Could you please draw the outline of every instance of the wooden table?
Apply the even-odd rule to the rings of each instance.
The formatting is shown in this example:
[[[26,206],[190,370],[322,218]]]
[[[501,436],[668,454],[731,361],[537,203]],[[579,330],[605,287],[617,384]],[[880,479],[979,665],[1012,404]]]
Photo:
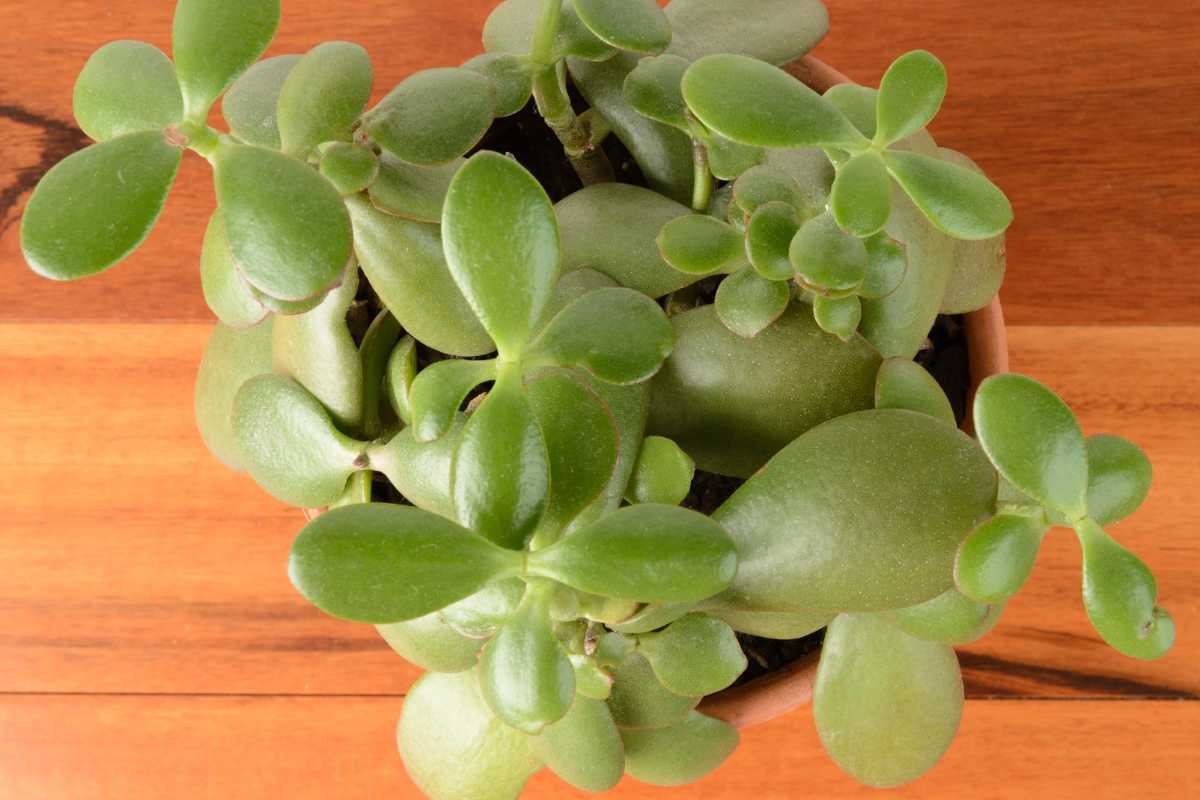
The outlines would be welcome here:
[[[5,511],[0,540],[0,798],[27,799],[416,797],[394,753],[393,726],[414,670],[392,655],[370,628],[327,619],[293,593],[284,572],[285,554],[300,518],[209,458],[193,430],[191,380],[211,323],[199,291],[196,255],[212,198],[205,164],[188,157],[164,219],[141,252],[109,274],[67,286],[37,279],[20,262],[16,223],[29,189],[47,166],[84,143],[70,118],[70,83],[90,51],[111,38],[143,38],[167,49],[172,3],[143,0],[7,2],[0,31],[0,493]],[[946,60],[952,79],[948,102],[933,131],[943,143],[972,154],[1013,199],[1018,217],[1009,237],[1010,272],[1004,290],[1014,367],[1050,383],[1077,409],[1088,432],[1117,431],[1141,443],[1155,462],[1156,486],[1141,512],[1114,532],[1150,564],[1181,631],[1175,651],[1157,663],[1139,663],[1105,648],[1092,633],[1078,598],[1079,553],[1069,533],[1049,536],[1028,589],[1012,603],[995,634],[961,652],[970,697],[959,738],[940,766],[900,795],[927,798],[1200,797],[1200,573],[1200,460],[1200,267],[1200,204],[1196,133],[1200,126],[1200,15],[1188,0],[1146,4],[1079,0],[1003,2],[830,0],[834,31],[817,53],[852,76],[869,81],[903,50],[926,46]],[[302,51],[326,36],[363,42],[375,60],[379,96],[413,69],[460,62],[474,52],[490,0],[444,2],[288,0],[274,53]],[[821,753],[808,709],[746,733],[740,751],[716,773],[692,788],[659,791],[626,780],[615,798],[875,797],[840,774]],[[576,797],[548,774],[532,781],[532,797]]]

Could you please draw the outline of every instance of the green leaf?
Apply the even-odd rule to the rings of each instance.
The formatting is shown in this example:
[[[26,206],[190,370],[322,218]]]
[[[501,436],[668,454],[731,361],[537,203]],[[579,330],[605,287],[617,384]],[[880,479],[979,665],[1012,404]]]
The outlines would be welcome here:
[[[906,633],[917,638],[954,645],[964,645],[977,640],[989,632],[1000,618],[1005,605],[1003,601],[994,604],[974,602],[953,588],[932,599],[917,605],[884,613],[884,617]]]
[[[510,367],[502,367],[495,385],[481,405],[469,417],[453,459],[451,487],[455,516],[463,525],[506,547],[517,549],[523,548],[545,510],[549,489],[549,471],[545,441],[520,383],[520,374]]]
[[[109,43],[98,50],[90,57],[76,80],[73,96],[73,111],[80,128],[89,136],[98,141],[109,139],[134,131],[160,130],[182,119],[183,101],[173,65],[163,53],[152,45],[138,41],[122,40]]]
[[[630,775],[639,781],[659,786],[681,786],[698,780],[720,766],[736,748],[739,741],[739,734],[736,728],[726,722],[692,711],[684,720],[663,728],[639,730],[629,729],[621,731],[626,757],[626,767]]]
[[[761,276],[753,267],[746,266],[721,281],[715,296],[714,308],[725,327],[741,337],[752,338],[776,321],[786,309],[791,299],[791,291],[787,282],[770,280]]]
[[[762,164],[766,152],[761,148],[738,143],[712,133],[704,142],[709,161],[709,169],[716,178],[727,181],[733,181],[749,169]]]
[[[495,102],[494,114],[497,118],[510,116],[522,110],[529,101],[532,93],[532,79],[533,67],[529,60],[521,56],[503,53],[484,53],[463,63],[461,68],[482,74],[491,81]]]
[[[656,503],[670,505],[680,505],[689,493],[695,469],[694,461],[672,440],[658,436],[647,436],[642,442],[633,473],[625,491],[625,497],[631,503]]]
[[[377,208],[390,214],[418,221],[440,224],[446,195],[453,177],[466,161],[458,158],[444,165],[420,166],[405,163],[384,152],[381,158],[379,175],[369,188],[369,194],[372,204]]]
[[[294,586],[308,600],[330,615],[359,622],[386,623],[418,618],[472,594],[490,582],[520,570],[520,556],[496,546],[441,516],[412,507],[379,503],[363,503],[333,508],[310,522],[293,541],[287,571]]]
[[[277,103],[287,76],[301,59],[302,55],[293,54],[273,57],[254,64],[234,82],[222,100],[222,114],[234,136],[248,144],[279,149],[281,145],[277,117]]]
[[[1143,562],[1107,535],[1103,529],[1090,519],[1083,519],[1075,528],[1083,549],[1083,599],[1091,622],[1106,642],[1123,654],[1142,659],[1157,659],[1172,647],[1175,637],[1175,625],[1169,612],[1157,606],[1157,586],[1153,575]]]
[[[751,611],[730,608],[714,608],[709,613],[726,622],[736,631],[770,639],[800,639],[826,626],[835,617],[835,612],[823,610],[814,610],[790,612]]]
[[[620,622],[608,626],[611,630],[626,634],[646,634],[668,625],[692,611],[695,607],[696,603],[686,602],[684,603],[663,603],[645,604],[631,616]]]
[[[244,382],[255,376],[272,371],[271,341],[271,322],[267,321],[257,326],[238,331],[220,323],[215,327],[202,357],[195,383],[194,408],[197,427],[206,446],[215,457],[232,469],[243,471],[242,460],[235,441],[232,418],[232,409],[234,398]]]
[[[853,157],[838,168],[830,199],[830,207],[839,226],[856,237],[866,238],[879,232],[886,223],[891,211],[891,184],[885,163],[877,152],[866,151]]]
[[[235,78],[252,65],[266,49],[277,29],[280,13],[280,0],[242,0],[234,4],[224,0],[178,0],[175,9],[173,32],[173,52],[187,118],[202,122],[210,107]]]
[[[801,222],[794,206],[778,200],[768,200],[761,203],[750,202],[754,207],[746,226],[745,237],[746,253],[754,269],[764,278],[771,281],[789,281],[793,271],[789,253],[791,243],[800,228]],[[737,198],[737,187],[743,185],[740,179],[735,186],[735,198]]]
[[[892,358],[884,361],[877,376],[875,390],[875,407],[907,409],[927,414],[953,426],[957,424],[950,402],[934,377],[921,365],[906,359]]]
[[[868,254],[862,241],[840,229],[832,214],[827,212],[808,221],[802,226],[790,245],[789,257],[798,277],[811,287],[832,292],[850,292],[856,289],[863,283],[868,265]]]
[[[433,800],[517,800],[526,782],[543,764],[530,750],[528,737],[496,718],[482,697],[476,670],[454,673],[428,673],[412,686],[405,698],[397,732],[399,750],[406,771],[421,792]]]
[[[801,205],[802,190],[795,178],[787,172],[771,164],[765,164],[751,168],[741,175],[734,184],[734,200],[746,215],[752,215],[761,206],[773,203],[781,203],[796,209]]]
[[[736,53],[761,59],[774,64],[785,64],[805,55],[826,35],[829,25],[828,15],[823,3],[818,0],[672,0],[665,10],[672,29],[672,40],[668,51],[692,60],[718,53]]]
[[[1018,489],[1048,507],[1075,520],[1087,514],[1088,467],[1086,447],[1078,422],[1069,407],[1047,387],[1027,377],[1013,374],[991,376],[980,385],[974,402],[973,415],[979,442],[999,472]]]
[[[724,137],[743,144],[765,147],[861,146],[866,142],[842,113],[798,80],[777,67],[745,56],[722,54],[703,57],[691,64],[684,77],[681,90],[689,108],[702,123]]]
[[[346,204],[353,222],[355,251],[362,268],[374,289],[405,330],[424,345],[446,354],[460,356],[477,356],[493,351],[495,347],[456,284],[445,261],[439,226],[402,219],[379,211],[361,198],[348,198]]]
[[[372,184],[379,172],[379,161],[373,150],[366,146],[341,142],[331,142],[320,149],[319,171],[336,189],[341,196],[357,195]]]
[[[874,138],[877,130],[877,114],[876,114],[878,91],[872,88],[850,83],[839,83],[827,89],[823,97],[842,111],[851,121],[864,137]]]
[[[656,54],[665,49],[671,41],[671,30],[667,19],[654,0],[573,0],[574,9],[581,21],[600,39],[616,48],[639,53]]]
[[[980,525],[962,542],[956,558],[954,576],[956,586],[967,597],[981,603],[999,603],[1016,594],[1027,580],[1033,568],[1046,528],[1033,518],[1014,514],[998,514]]]
[[[441,437],[451,426],[468,394],[477,386],[496,377],[496,362],[490,359],[481,361],[467,360],[444,360],[430,365],[418,374],[412,384],[408,399],[411,408],[413,432],[418,441],[429,442]]]
[[[632,108],[648,118],[688,132],[687,109],[680,88],[683,77],[689,64],[687,60],[672,54],[640,59],[624,81],[623,92],[625,99]]]
[[[701,697],[685,697],[672,693],[660,683],[647,659],[639,653],[631,652],[623,657],[613,670],[613,683],[608,705],[616,724],[624,730],[664,728],[684,720],[699,703]]]
[[[125,258],[142,243],[158,219],[180,163],[181,150],[167,143],[160,131],[145,131],[126,134],[79,150],[52,167],[41,180],[26,205],[20,228],[22,253],[29,266],[40,275],[55,280],[73,280],[100,272]]]
[[[664,225],[658,235],[656,243],[662,258],[675,269],[690,275],[707,275],[727,267],[744,257],[742,236],[730,225],[713,217],[702,214],[693,214],[672,219]]]
[[[422,669],[437,672],[459,672],[471,669],[476,664],[481,642],[461,635],[445,622],[438,611],[407,621],[378,625],[377,630],[392,650],[406,660]]]
[[[997,295],[1006,271],[1006,244],[1004,234],[993,238],[975,241],[953,240],[954,262],[942,301],[941,313],[965,313],[985,307]],[[976,172],[983,172],[968,156],[941,147],[938,152],[942,160],[959,165]]]
[[[990,239],[1004,232],[1013,219],[1012,206],[1001,191],[984,176],[961,166],[916,153],[888,150],[882,155],[890,173],[935,227],[952,237],[969,240]]]
[[[336,188],[302,162],[267,148],[244,145],[221,145],[215,157],[215,186],[233,256],[246,280],[261,291],[280,300],[299,301],[325,293],[341,280],[351,256],[352,235],[349,217]]]
[[[739,562],[735,583],[717,601],[721,607],[770,611],[793,611],[821,609],[864,611],[903,607],[923,602],[949,589],[956,550],[966,534],[991,512],[996,494],[996,475],[975,442],[961,432],[926,414],[887,408],[847,414],[809,431],[777,454],[712,515],[738,544]]]
[[[413,164],[432,165],[450,162],[471,150],[481,139],[493,122],[495,105],[491,80],[471,70],[456,68],[436,68],[417,72],[405,79],[363,118],[363,127],[368,137],[402,160]],[[446,102],[447,98],[453,98],[453,103]]]
[[[947,78],[945,67],[935,56],[925,50],[916,50],[903,55],[893,62],[883,76],[878,93],[876,114],[878,129],[875,135],[876,143],[886,146],[906,137],[925,127],[936,116],[946,94]]]
[[[495,343],[502,359],[513,360],[520,356],[551,295],[559,274],[561,256],[557,223],[551,203],[537,180],[515,161],[493,152],[481,152],[472,157],[458,172],[449,186],[443,218],[444,248],[449,269],[464,296]]]
[[[382,472],[403,496],[418,507],[448,518],[454,517],[450,495],[452,458],[465,424],[464,416],[459,415],[451,429],[435,442],[425,443],[417,441],[411,428],[405,428],[394,436],[384,445],[374,445],[367,449],[371,469]]]
[[[957,658],[950,646],[913,638],[874,615],[843,614],[833,620],[826,634],[814,688],[813,710],[818,732],[826,751],[841,768],[861,783],[880,788],[897,786],[917,778],[933,766],[951,745],[962,715],[963,687]]]
[[[746,668],[747,662],[732,628],[723,621],[702,613],[691,613],[672,623],[660,632],[642,635],[638,639],[638,651],[647,658],[663,686],[677,694],[687,696],[703,696],[715,693],[731,685]]]
[[[1132,514],[1142,504],[1149,492],[1152,475],[1151,462],[1135,444],[1115,435],[1095,435],[1086,440],[1088,471],[1087,507],[1089,516],[1101,525],[1114,523]]]
[[[411,388],[416,376],[417,366],[416,340],[410,335],[405,335],[394,347],[388,358],[384,379],[385,383],[384,390],[394,412],[401,422],[406,426],[412,426]]]
[[[545,587],[530,586],[516,612],[484,647],[480,660],[480,684],[483,696],[493,711],[502,721],[527,734],[536,735],[549,725],[563,718],[575,698],[574,671],[554,634],[548,614]]]
[[[552,578],[579,590],[608,597],[646,602],[680,602],[704,599],[718,592],[729,584],[737,567],[737,553],[722,527],[700,513],[678,507],[658,504],[640,504],[619,509],[582,528],[551,546],[529,554],[530,573]]]
[[[353,123],[357,120],[370,98],[373,74],[369,57],[363,48],[353,43],[335,41],[320,44],[309,51],[290,71],[282,87],[277,106],[277,120],[283,151],[303,158],[317,145],[324,142],[347,140]]]
[[[868,255],[868,267],[863,283],[856,293],[864,299],[881,299],[895,292],[904,280],[908,269],[908,258],[905,245],[893,239],[883,231],[863,241]]]
[[[206,303],[221,322],[233,328],[246,328],[258,324],[270,313],[257,299],[248,285],[238,272],[230,251],[221,214],[219,207],[213,212],[205,232],[201,252],[201,283]]]
[[[832,298],[816,294],[813,300],[814,318],[822,330],[844,341],[848,341],[853,338],[862,319],[862,309],[861,302],[857,296],[852,295],[845,297]]]
[[[624,385],[646,381],[658,371],[674,346],[674,333],[663,311],[653,300],[632,289],[614,287],[597,289],[578,298],[557,314],[529,347],[528,357],[533,361],[542,361],[566,367],[580,366],[605,382]]]
[[[613,679],[611,675],[599,666],[595,658],[582,655],[569,655],[575,671],[576,687],[577,694],[582,697],[595,700],[607,700],[611,694]],[[577,704],[580,697],[576,697]]]
[[[510,53],[524,55],[531,53],[533,36],[544,5],[543,0],[505,0],[491,12],[485,23],[483,31],[484,48],[490,53]],[[615,49],[601,40],[585,26],[576,13],[571,3],[564,0],[561,19],[552,56],[553,61],[568,55],[591,60],[604,60],[614,55]]]
[[[492,582],[479,591],[442,609],[439,614],[446,623],[463,635],[479,641],[492,637],[517,610],[526,591],[526,584],[521,578],[515,577],[504,580]]]
[[[606,704],[601,700],[577,696],[566,715],[559,721],[546,727],[541,734],[529,740],[530,750],[539,758],[559,777],[571,785],[588,792],[603,792],[613,788],[624,774],[625,759],[621,738]]]
[[[306,390],[291,378],[270,374],[257,376],[245,382],[235,396],[232,409],[233,428],[237,449],[244,466],[257,483],[278,499],[296,506],[317,507],[328,505],[339,497],[349,476],[360,467],[364,446],[336,430],[327,410]]]

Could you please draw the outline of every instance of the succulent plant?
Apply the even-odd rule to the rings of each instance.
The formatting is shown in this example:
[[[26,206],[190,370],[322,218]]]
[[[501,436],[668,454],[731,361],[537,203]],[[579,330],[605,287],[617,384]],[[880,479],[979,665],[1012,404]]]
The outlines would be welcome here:
[[[219,321],[197,376],[196,420],[212,453],[286,503],[323,510],[294,539],[288,572],[298,592],[329,615],[374,626],[398,654],[428,670],[404,700],[398,749],[414,781],[433,798],[513,798],[542,766],[588,792],[609,789],[626,773],[656,785],[686,784],[718,766],[738,743],[737,729],[702,712],[701,699],[731,686],[748,665],[737,634],[791,639],[826,628],[814,694],[816,727],[831,758],[862,783],[891,787],[923,774],[949,746],[962,712],[963,686],[953,647],[985,635],[1029,575],[1042,539],[1053,526],[1074,528],[1084,551],[1083,600],[1095,628],[1117,650],[1140,659],[1162,656],[1175,634],[1148,568],[1102,529],[1135,511],[1148,492],[1151,466],[1138,447],[1116,436],[1084,437],[1071,410],[1043,384],[1009,373],[984,380],[973,403],[975,439],[960,431],[947,394],[915,358],[937,317],[987,306],[1000,284],[1010,203],[967,157],[938,147],[926,129],[946,96],[946,69],[924,50],[901,55],[874,88],[845,84],[819,94],[780,67],[802,56],[825,34],[829,18],[818,0],[600,0],[504,0],[486,22],[483,54],[458,67],[415,72],[368,110],[374,75],[364,49],[341,41],[258,62],[278,25],[279,0],[178,0],[172,60],[148,44],[120,40],[101,48],[82,69],[73,98],[78,125],[97,142],[50,169],[29,201],[21,227],[23,254],[35,272],[62,281],[99,273],[131,254],[156,222],[186,149],[211,162],[217,198],[199,261],[204,296]],[[489,137],[516,114],[536,121],[508,130],[542,154],[538,176]],[[715,474],[741,483],[710,515],[695,510],[691,488]],[[220,96],[227,132],[207,124]]]

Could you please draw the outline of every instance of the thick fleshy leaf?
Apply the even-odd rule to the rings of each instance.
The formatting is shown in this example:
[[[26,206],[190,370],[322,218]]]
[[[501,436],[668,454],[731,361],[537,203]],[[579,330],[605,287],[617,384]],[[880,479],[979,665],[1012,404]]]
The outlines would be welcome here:
[[[417,374],[416,341],[411,335],[406,335],[397,343],[389,356],[385,370],[384,385],[385,394],[397,418],[406,426],[412,425],[412,412],[410,396],[411,388]]]
[[[793,271],[789,255],[790,245],[800,227],[800,218],[794,206],[786,202],[772,200],[756,205],[746,226],[745,237],[746,253],[752,266],[762,277],[771,281],[789,281]]]
[[[459,68],[435,68],[418,72],[405,79],[363,118],[363,128],[368,137],[402,160],[413,164],[426,165],[443,164],[462,156],[478,143],[493,121],[495,104],[491,80],[476,72]],[[454,103],[445,102],[453,97]]]
[[[839,226],[856,237],[865,238],[878,233],[886,223],[891,211],[891,183],[886,166],[878,153],[868,150],[853,157],[838,169],[830,200],[830,207]]]
[[[484,584],[520,570],[520,557],[493,544],[441,516],[412,507],[380,503],[365,503],[334,508],[311,521],[293,541],[287,570],[292,583],[303,596],[326,613],[349,620],[379,624],[418,618],[478,591]]]
[[[497,719],[483,699],[475,670],[452,674],[429,672],[415,683],[405,697],[397,733],[398,748],[406,771],[422,792],[432,800],[517,800],[526,782],[541,766],[541,761],[531,753],[526,736]]]
[[[727,223],[705,214],[694,214],[674,219],[664,225],[657,236],[656,243],[662,258],[675,269],[690,275],[707,275],[729,266],[744,258],[743,239],[737,230]]]
[[[786,309],[791,298],[790,286],[787,282],[766,279],[752,267],[746,266],[729,276],[720,283],[715,296],[714,308],[725,327],[739,336],[749,338],[756,336],[780,317]]]
[[[412,428],[404,428],[383,445],[373,445],[367,450],[371,468],[383,473],[403,496],[418,507],[449,518],[454,516],[450,496],[452,458],[465,424],[465,419],[461,414],[445,435],[433,442],[425,443],[415,440]]]
[[[291,154],[303,157],[315,146],[324,142],[348,140],[351,126],[362,112],[370,98],[373,74],[369,57],[363,48],[353,43],[335,41],[320,44],[309,51],[291,70],[283,84],[277,105],[277,123],[283,150]]]
[[[718,608],[711,611],[712,615],[726,622],[736,631],[770,639],[800,639],[826,626],[835,617],[835,612],[824,610],[799,611],[791,612],[748,611],[731,608]]]
[[[479,675],[482,694],[496,716],[509,725],[531,735],[539,734],[547,726],[563,718],[575,697],[574,670],[553,631],[546,601],[547,586],[530,586],[517,611],[483,649],[480,660]]]
[[[1000,473],[1018,489],[1048,507],[1073,519],[1081,518],[1087,513],[1088,465],[1085,442],[1077,420],[1068,406],[1047,387],[1030,378],[1015,374],[991,376],[980,385],[974,402],[973,415],[979,442]]]
[[[494,113],[496,117],[505,117],[517,113],[529,102],[532,91],[532,78],[533,68],[529,60],[521,56],[504,53],[484,53],[463,63],[462,68],[479,73],[491,81],[495,102]]]
[[[585,295],[600,289],[617,287],[617,282],[603,273],[587,268],[583,268],[562,274],[546,307],[541,321],[537,327],[539,335],[554,317],[571,304]]]
[[[721,526],[702,514],[675,506],[656,504],[640,504],[617,510],[582,528],[549,547],[529,555],[529,568],[532,573],[552,578],[579,590],[608,597],[646,602],[679,602],[703,599],[717,593],[730,583],[737,568],[737,552]]]
[[[719,53],[736,53],[753,57],[775,64],[785,64],[802,56],[814,47],[828,32],[829,20],[824,4],[818,0],[672,0],[665,10],[672,29],[672,40],[668,51],[692,60]]]
[[[243,275],[252,285],[270,296],[287,301],[299,301],[324,293],[341,280],[351,256],[352,237],[349,216],[335,187],[301,161],[266,148],[244,145],[223,145],[217,150],[214,179],[218,203],[222,210],[231,251]]]
[[[336,189],[340,195],[346,196],[358,194],[373,183],[379,172],[379,161],[373,150],[366,146],[342,142],[331,142],[320,148],[319,171]]]
[[[186,114],[189,119],[203,121],[209,108],[234,79],[252,65],[266,49],[276,31],[280,14],[280,0],[241,0],[233,4],[226,0],[177,0],[173,28],[173,55],[182,91]]]
[[[728,139],[748,145],[786,148],[860,145],[866,141],[840,111],[791,75],[765,62],[735,54],[722,54],[704,57],[693,63],[685,74],[682,85],[683,95],[692,113],[706,126]]]
[[[633,652],[625,656],[612,671],[614,681],[608,704],[615,722],[621,729],[649,729],[662,728],[680,722],[687,717],[700,701],[700,696],[688,697],[675,694],[664,687],[657,678],[648,660],[641,653]]]
[[[488,17],[483,30],[483,41],[485,49],[490,53],[508,53],[526,55],[531,52],[533,37],[544,5],[543,0],[504,0]],[[558,32],[551,58],[555,60],[568,55],[591,60],[600,60],[612,57],[616,50],[598,37],[580,20],[571,3],[564,0]]]
[[[269,58],[254,64],[234,82],[222,100],[222,113],[233,135],[245,143],[278,149],[281,145],[277,119],[277,102],[288,74],[302,58],[298,53]]]
[[[979,639],[990,631],[999,619],[1004,609],[1004,602],[994,603],[981,603],[971,600],[953,588],[933,599],[917,605],[884,613],[884,617],[909,635],[919,638],[954,645],[964,645]]]
[[[233,429],[238,452],[243,465],[258,484],[278,499],[300,507],[319,507],[328,505],[339,497],[349,476],[362,466],[364,445],[349,438],[337,430],[325,408],[306,390],[291,378],[270,374],[257,376],[245,382],[235,396],[232,409]]]
[[[892,238],[883,231],[863,241],[868,253],[868,268],[862,284],[856,293],[864,299],[881,299],[896,291],[903,281],[908,269],[908,258],[905,246]]]
[[[611,630],[626,634],[645,634],[660,629],[692,611],[696,607],[696,603],[686,602],[684,603],[656,603],[643,605],[631,616],[620,622],[608,626]]]
[[[538,376],[526,385],[526,394],[546,443],[551,491],[540,528],[556,538],[569,523],[598,498],[612,477],[617,463],[618,435],[612,413],[592,391],[575,375],[563,370],[551,370]]]
[[[1030,575],[1046,529],[1044,525],[1033,518],[1014,514],[998,514],[980,525],[962,542],[956,557],[954,576],[956,586],[967,597],[981,603],[1000,603],[1018,592]]]
[[[451,181],[465,161],[459,158],[442,165],[422,166],[408,164],[385,152],[381,157],[379,175],[369,188],[369,195],[372,203],[377,208],[390,214],[418,221],[440,224],[446,195]]]
[[[844,343],[820,330],[807,306],[794,302],[783,315],[756,337],[747,340],[726,329],[711,306],[703,306],[671,317],[677,338],[676,348],[653,381],[648,432],[672,438],[694,459],[701,470],[748,478],[779,450],[811,428],[837,416],[872,407],[874,381],[881,359],[860,337]],[[811,380],[813,375],[822,375],[822,381]]]
[[[481,383],[496,379],[496,365],[494,360],[444,360],[430,365],[420,372],[413,381],[409,395],[414,436],[421,442],[430,442],[442,436],[451,426],[459,412],[459,408],[470,392]]]
[[[765,157],[765,149],[735,142],[713,133],[704,142],[708,158],[709,169],[716,178],[726,181],[736,180],[740,175],[755,166],[761,165]]]
[[[818,295],[813,298],[813,314],[815,320],[822,330],[844,341],[849,341],[856,333],[862,317],[862,308],[860,299],[854,295],[834,298]]]
[[[874,138],[880,145],[888,145],[906,137],[924,127],[936,116],[946,94],[947,78],[945,67],[935,56],[925,50],[916,50],[902,55],[891,64],[881,80],[877,101],[877,131]]]
[[[963,685],[958,663],[951,646],[911,637],[875,615],[843,614],[832,621],[825,638],[814,688],[813,710],[818,732],[826,751],[841,768],[861,783],[882,788],[897,786],[916,778],[935,765],[951,744],[963,713]]]
[[[557,314],[529,348],[528,359],[570,367],[579,366],[604,381],[617,384],[632,384],[647,380],[657,372],[674,347],[674,331],[662,310],[654,301],[637,291],[620,287],[597,289],[578,298]]]
[[[926,414],[887,408],[845,415],[809,431],[776,455],[712,515],[738,544],[739,564],[735,583],[717,601],[723,606],[749,610],[782,611],[823,609],[846,610],[877,610],[915,605],[950,589],[955,553],[965,535],[990,513],[996,493],[996,475],[975,442],[961,432]]]
[[[673,54],[641,59],[625,80],[623,90],[625,99],[636,111],[653,120],[688,131],[687,108],[682,96],[680,84],[690,62]]]
[[[52,167],[40,181],[26,205],[20,228],[22,253],[29,266],[38,274],[54,280],[73,280],[100,272],[122,260],[141,244],[157,221],[180,164],[182,150],[168,143],[160,131],[144,131],[126,134],[79,150]]]
[[[681,786],[698,780],[720,766],[737,747],[739,736],[737,729],[728,723],[693,711],[684,720],[663,728],[639,730],[623,729],[621,733],[625,748],[627,772],[637,780],[657,786]]]
[[[994,238],[973,241],[954,240],[954,263],[942,300],[941,313],[953,314],[970,312],[984,307],[997,295],[1006,271],[1006,242],[1003,234]],[[981,169],[969,157],[946,148],[940,148],[939,153],[942,160],[982,173]]]
[[[443,232],[446,260],[453,278],[497,346],[501,358],[510,360],[518,358],[548,302],[559,274],[561,257],[558,230],[553,207],[538,181],[515,161],[493,152],[481,152],[472,157],[457,173],[449,186],[443,217]]]
[[[462,635],[478,640],[491,638],[517,610],[526,591],[526,584],[521,578],[515,577],[490,583],[479,591],[442,609],[439,613],[443,620]]]
[[[790,245],[789,256],[798,277],[811,287],[832,292],[849,292],[863,284],[868,264],[867,250],[861,240],[841,230],[832,214],[825,213],[808,221],[802,226]]]
[[[576,689],[578,696],[595,700],[607,700],[611,694],[613,679],[611,675],[601,667],[593,657],[581,655],[569,655],[575,671]]]
[[[477,356],[493,351],[495,347],[453,279],[444,258],[439,226],[399,218],[378,210],[361,198],[347,198],[346,203],[353,222],[355,250],[359,263],[374,289],[405,330],[424,345],[443,353],[459,356]]]
[[[694,461],[672,440],[658,436],[647,436],[642,442],[636,463],[625,494],[630,503],[657,503],[676,506],[684,501],[690,489],[695,470]]]
[[[1124,438],[1113,435],[1096,435],[1087,438],[1088,478],[1087,507],[1089,516],[1101,525],[1114,523],[1132,514],[1147,497],[1151,484],[1152,472],[1151,463],[1139,447]]]
[[[875,390],[875,408],[898,408],[921,412],[942,420],[951,425],[957,424],[950,402],[936,380],[924,367],[910,360],[894,358],[883,361],[877,376]]]
[[[1154,576],[1142,561],[1111,538],[1093,520],[1085,519],[1075,527],[1083,549],[1083,599],[1091,622],[1106,642],[1123,654],[1142,659],[1154,659],[1162,656],[1172,647],[1175,637],[1175,625],[1169,612],[1157,606],[1157,586]]]
[[[388,366],[403,337],[407,344],[415,349],[415,344],[410,336],[404,336],[402,329],[389,310],[383,309],[377,313],[363,333],[358,349],[363,386],[362,419],[358,427],[364,440],[374,440],[394,430],[394,426],[408,424],[403,419],[399,419],[392,406],[390,396]],[[354,277],[356,284],[359,277],[356,273]]]
[[[876,113],[878,90],[851,83],[839,83],[827,89],[823,97],[842,111],[865,137],[870,138],[876,137],[877,125]]]
[[[377,630],[393,651],[409,662],[423,669],[438,672],[461,672],[475,667],[482,642],[463,636],[446,623],[437,611],[408,621],[378,625]]]
[[[672,623],[660,632],[639,636],[638,651],[647,658],[663,686],[674,693],[687,696],[703,696],[715,693],[731,685],[746,668],[747,662],[733,630],[727,623],[703,613],[691,613]]]
[[[522,549],[545,511],[549,490],[549,469],[544,438],[521,385],[520,373],[510,366],[501,369],[497,382],[484,401],[469,418],[454,455],[451,486],[455,518],[467,527],[506,547]]]
[[[216,209],[211,217],[204,236],[201,253],[201,282],[206,304],[223,324],[236,328],[247,328],[260,322],[270,313],[258,300],[247,283],[238,272],[230,251],[220,210]]]
[[[271,321],[266,322],[244,330],[235,330],[220,323],[215,327],[201,360],[195,384],[194,407],[196,422],[202,439],[211,453],[231,469],[240,470],[244,469],[234,436],[232,416],[233,401],[242,384],[251,378],[272,371],[271,342]]]
[[[969,240],[989,239],[1002,234],[1013,220],[1012,207],[1005,195],[983,175],[952,163],[916,153],[889,150],[882,154],[890,173],[936,228],[952,237]]]
[[[80,128],[89,136],[98,141],[113,138],[133,131],[160,130],[182,119],[183,101],[173,65],[163,53],[152,45],[140,41],[122,40],[109,43],[98,50],[90,57],[76,80],[73,96],[73,111]]]
[[[802,190],[796,179],[790,173],[771,164],[764,164],[750,169],[740,176],[734,185],[734,200],[745,214],[751,215],[761,206],[771,203],[782,203],[795,209],[802,205]]]
[[[546,727],[540,735],[530,738],[529,747],[556,775],[573,786],[588,792],[604,792],[614,787],[624,773],[625,761],[621,737],[606,704],[599,700],[577,695],[566,715],[559,721]]]
[[[603,41],[619,49],[640,53],[655,54],[665,49],[671,40],[671,30],[667,19],[654,0],[573,0],[573,7],[580,20]]]

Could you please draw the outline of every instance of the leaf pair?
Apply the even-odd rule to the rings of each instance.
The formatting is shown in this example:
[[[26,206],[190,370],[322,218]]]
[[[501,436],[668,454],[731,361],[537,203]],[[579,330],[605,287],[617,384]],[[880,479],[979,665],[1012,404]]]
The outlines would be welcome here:
[[[484,46],[490,52],[543,55],[546,65],[570,56],[594,60],[603,60],[614,55],[618,49],[641,53],[659,53],[668,46],[671,36],[670,26],[664,14],[652,0],[564,0],[560,9],[552,10],[559,18],[554,30],[554,41],[540,53],[535,40],[545,5],[541,0],[505,0],[488,16],[483,33]]]

